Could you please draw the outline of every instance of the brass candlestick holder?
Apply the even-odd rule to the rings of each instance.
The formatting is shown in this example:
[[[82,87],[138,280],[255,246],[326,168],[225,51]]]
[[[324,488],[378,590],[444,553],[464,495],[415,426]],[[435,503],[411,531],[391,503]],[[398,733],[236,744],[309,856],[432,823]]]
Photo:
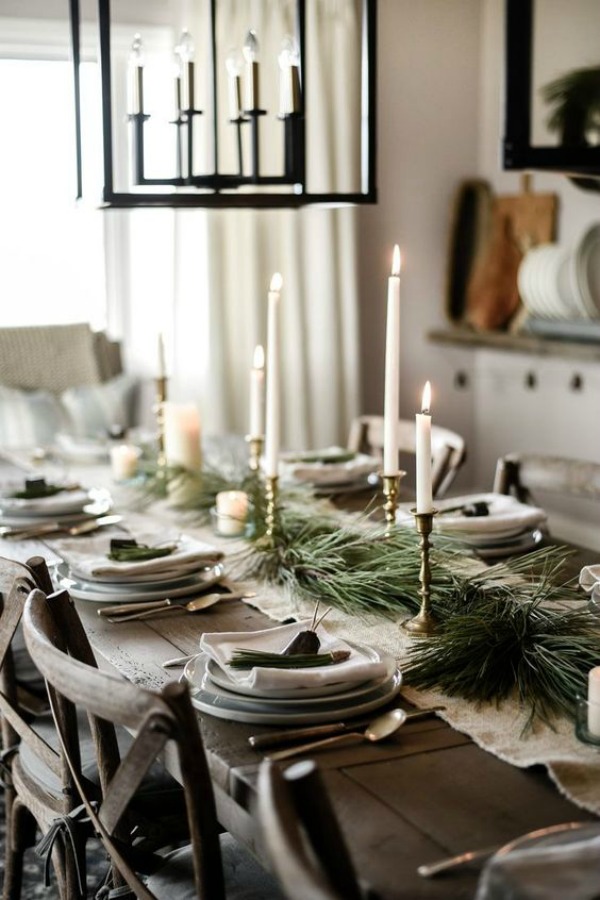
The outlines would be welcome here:
[[[160,376],[155,379],[156,390],[154,410],[157,428],[157,477],[166,481],[166,470],[167,462],[165,454],[164,415],[164,404],[167,399],[167,385],[168,381],[166,376]]]
[[[389,534],[396,525],[396,513],[398,505],[399,488],[401,479],[407,473],[403,471],[399,471],[394,474],[381,474],[384,502],[383,507],[386,525],[386,534]]]
[[[438,511],[434,509],[425,513],[419,513],[414,509],[411,511],[415,517],[416,530],[420,537],[421,564],[419,576],[421,586],[420,591],[422,600],[420,609],[418,614],[402,623],[403,629],[415,636],[429,636],[436,630],[437,622],[431,612],[430,599],[431,571],[429,561],[429,552],[431,545],[429,539],[432,530],[434,517]]]
[[[265,497],[266,501],[265,524],[265,535],[271,542],[274,545],[278,527],[278,514],[279,480],[278,476],[265,476]]]
[[[264,435],[259,436],[247,435],[245,439],[249,448],[249,468],[254,473],[258,472],[260,468],[260,461],[262,454],[264,443]]]

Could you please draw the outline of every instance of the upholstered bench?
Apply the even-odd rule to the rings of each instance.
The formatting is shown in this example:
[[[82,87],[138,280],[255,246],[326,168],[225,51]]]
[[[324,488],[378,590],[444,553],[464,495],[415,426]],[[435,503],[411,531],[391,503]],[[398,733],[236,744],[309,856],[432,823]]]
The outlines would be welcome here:
[[[94,332],[86,322],[77,324],[0,328],[0,447],[8,449],[45,445],[52,442],[57,432],[82,437],[96,437],[115,425],[125,428],[132,424],[137,379],[123,373],[120,346],[103,332]]]

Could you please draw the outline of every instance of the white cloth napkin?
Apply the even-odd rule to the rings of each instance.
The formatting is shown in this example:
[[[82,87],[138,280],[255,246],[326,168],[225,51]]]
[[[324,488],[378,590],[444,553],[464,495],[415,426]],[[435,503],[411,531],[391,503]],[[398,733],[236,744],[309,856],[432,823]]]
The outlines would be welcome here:
[[[90,492],[82,488],[62,491],[51,496],[26,499],[13,497],[9,494],[24,490],[24,483],[22,482],[5,489],[0,497],[0,510],[14,515],[19,513],[51,516],[76,511],[82,510],[85,505],[91,502]]]
[[[155,574],[160,577],[196,570],[200,567],[212,565],[223,558],[223,553],[210,545],[184,535],[171,536],[163,534],[158,540],[156,533],[149,534],[139,533],[132,536],[141,544],[151,546],[166,545],[174,542],[177,548],[169,555],[155,559],[135,562],[116,562],[108,559],[111,537],[105,534],[87,538],[66,539],[57,541],[53,544],[54,549],[68,564],[72,575],[92,581],[118,576],[124,580],[132,580],[143,574]]]
[[[593,900],[600,895],[600,836],[567,844],[516,849],[505,855],[496,856],[489,861],[481,876],[475,900]]]
[[[328,652],[336,650],[349,650],[351,654],[347,660],[337,664],[304,669],[280,669],[261,667],[245,670],[231,668],[228,663],[235,649],[251,649],[280,653],[298,632],[310,626],[310,620],[259,631],[224,633],[203,633],[199,647],[224,670],[232,681],[257,690],[291,688],[304,688],[337,683],[358,683],[382,677],[388,672],[388,665],[383,657],[375,651],[368,653],[332,636],[321,626],[316,630],[321,642],[319,652]]]
[[[323,459],[313,462],[294,461],[293,454],[289,454],[289,459],[287,463],[284,455],[282,459],[282,476],[317,485],[332,485],[349,483],[376,471],[380,468],[380,463],[377,458],[363,454],[357,454],[350,460],[339,463],[326,461],[328,457],[347,452],[344,448],[336,447],[330,447],[320,451],[315,451],[315,455],[321,452]]]
[[[497,536],[513,534],[537,526],[546,521],[547,516],[543,509],[522,503],[512,496],[493,493],[482,493],[445,499],[434,503],[440,514],[434,518],[434,530],[440,533],[462,535],[488,534]],[[444,509],[468,505],[477,502],[486,502],[489,506],[489,515],[469,517],[458,512],[441,515]],[[413,504],[401,504],[397,512],[397,523],[402,524],[414,524],[414,518],[410,511]]]
[[[596,564],[594,565],[586,566],[581,569],[579,580],[579,584],[586,592],[591,593],[600,583],[600,564]]]

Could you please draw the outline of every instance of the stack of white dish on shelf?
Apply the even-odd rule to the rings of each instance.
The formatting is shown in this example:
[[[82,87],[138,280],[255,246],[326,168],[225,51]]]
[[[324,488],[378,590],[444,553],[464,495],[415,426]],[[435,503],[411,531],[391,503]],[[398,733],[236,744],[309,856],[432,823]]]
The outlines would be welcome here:
[[[544,244],[536,246],[527,252],[520,265],[518,276],[519,293],[526,309],[535,320],[553,321],[560,320],[587,322],[600,319],[600,223],[588,228],[572,248],[556,244]]]
[[[31,491],[31,487],[27,488],[28,481],[5,482],[0,489],[0,527],[13,531],[29,529],[43,531],[47,529],[57,530],[61,527],[67,527],[103,516],[112,508],[112,500],[109,493],[102,489],[90,489],[71,483],[59,482],[40,488],[55,491],[49,496],[18,496]]]
[[[374,648],[334,638],[320,624],[316,630],[320,640],[319,654],[344,649],[351,654],[345,661],[331,665],[286,669],[257,667],[247,670],[231,668],[228,664],[234,650],[241,649],[280,653],[299,631],[310,627],[310,622],[300,622],[254,632],[203,634],[200,644],[202,652],[185,665],[184,676],[192,690],[192,703],[201,711],[220,718],[253,724],[292,725],[334,722],[344,718],[367,713],[385,704],[399,692],[402,679],[395,660]]]
[[[163,547],[173,544],[174,548],[168,555],[152,559],[120,562],[109,558],[112,537],[104,534],[96,537],[58,540],[52,546],[63,561],[55,569],[53,577],[58,587],[67,589],[73,598],[103,603],[133,603],[168,598],[181,598],[199,594],[223,579],[226,573],[220,560],[223,553],[206,544],[184,535],[159,543]],[[158,546],[155,535],[136,534],[135,538],[139,546]]]
[[[484,493],[458,497],[434,502],[438,512],[434,519],[434,532],[453,538],[467,545],[486,561],[500,559],[534,549],[543,539],[547,515],[543,509],[519,502],[516,498],[503,494]],[[411,504],[402,504],[397,512],[397,523],[414,528],[414,517],[411,513]]]

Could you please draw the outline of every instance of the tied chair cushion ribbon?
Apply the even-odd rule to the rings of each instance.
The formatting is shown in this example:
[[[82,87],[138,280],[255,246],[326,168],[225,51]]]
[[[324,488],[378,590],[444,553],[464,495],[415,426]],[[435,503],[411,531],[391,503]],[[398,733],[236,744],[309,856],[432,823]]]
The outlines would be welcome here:
[[[69,843],[74,858],[80,896],[85,897],[85,883],[83,874],[81,870],[79,845],[77,840],[82,829],[85,836],[89,834],[91,821],[83,804],[67,814],[54,819],[49,829],[36,846],[35,850],[36,854],[44,859],[44,883],[46,887],[50,887],[50,872],[52,851],[56,840],[61,840],[65,848]]]

